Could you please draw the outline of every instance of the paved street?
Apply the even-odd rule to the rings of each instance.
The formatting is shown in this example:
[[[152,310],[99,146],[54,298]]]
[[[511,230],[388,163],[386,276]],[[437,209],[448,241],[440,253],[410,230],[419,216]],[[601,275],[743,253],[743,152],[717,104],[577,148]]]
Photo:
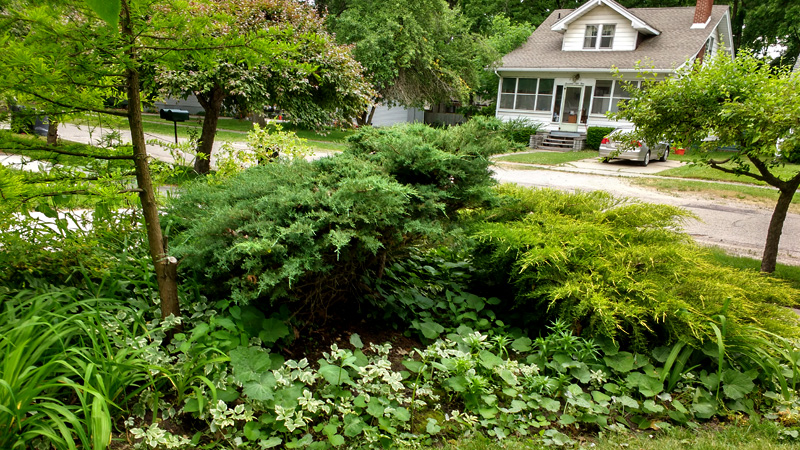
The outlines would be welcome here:
[[[700,244],[719,246],[733,253],[760,259],[772,210],[765,209],[732,201],[706,198],[680,193],[672,195],[633,185],[629,180],[634,176],[656,176],[659,171],[681,164],[672,160],[665,163],[655,162],[644,168],[627,162],[603,164],[591,158],[569,164],[564,167],[534,168],[521,169],[511,164],[500,164],[495,169],[495,177],[502,182],[511,182],[526,186],[545,187],[571,191],[606,190],[614,195],[635,198],[645,202],[667,204],[685,208],[697,216],[699,220],[688,220],[684,229]],[[779,262],[800,266],[800,214],[789,214],[786,220],[780,245]]]

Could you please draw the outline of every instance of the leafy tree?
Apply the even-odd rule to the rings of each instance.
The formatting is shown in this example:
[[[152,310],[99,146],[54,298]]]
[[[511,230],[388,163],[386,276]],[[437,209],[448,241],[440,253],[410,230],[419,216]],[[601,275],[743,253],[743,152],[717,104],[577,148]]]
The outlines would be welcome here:
[[[652,77],[647,78],[642,89],[635,91],[629,102],[611,117],[632,121],[636,124],[639,137],[649,141],[667,139],[696,147],[700,158],[698,162],[724,172],[751,178],[777,188],[780,192],[768,230],[761,268],[763,272],[774,272],[782,229],[790,203],[800,184],[800,171],[793,171],[787,175],[779,175],[775,169],[783,165],[786,160],[796,160],[800,154],[800,133],[796,133],[800,120],[800,78],[782,70],[774,70],[762,64],[754,56],[740,55],[735,59],[721,53],[702,65],[695,65],[681,70],[676,76],[661,82]],[[723,160],[713,159],[711,152],[721,147],[733,146],[738,149]]]
[[[340,43],[354,44],[353,55],[364,67],[370,81],[381,100],[406,106],[416,106],[455,99],[465,100],[478,84],[480,71],[494,59],[495,55],[480,36],[469,32],[469,21],[456,9],[451,9],[445,0],[405,0],[398,2],[376,2],[359,0],[326,3],[329,10],[327,24]],[[368,124],[372,118],[365,114],[361,121]]]
[[[338,46],[325,31],[321,20],[309,5],[291,0],[262,0],[246,2],[213,0],[189,2],[183,15],[204,17],[213,22],[220,32],[212,36],[202,34],[178,67],[159,67],[156,78],[164,95],[184,97],[194,93],[205,112],[195,168],[200,173],[208,173],[218,118],[223,108],[241,112],[256,111],[267,105],[275,105],[289,112],[298,123],[316,126],[351,119],[366,107],[370,92],[369,87],[362,79],[360,66],[350,57],[348,49]],[[240,40],[242,45],[226,45],[232,39]]]
[[[213,34],[212,24],[200,17],[188,18],[178,13],[183,3],[121,0],[119,14],[104,12],[103,17],[111,19],[118,16],[118,21],[102,22],[84,1],[71,0],[58,2],[12,2],[0,12],[0,92],[14,96],[19,103],[34,106],[44,114],[88,112],[112,115],[127,118],[133,141],[113,154],[73,150],[68,148],[46,147],[47,155],[62,154],[103,161],[124,160],[132,162],[136,187],[123,189],[138,193],[147,234],[149,252],[155,268],[163,317],[180,314],[177,295],[176,260],[168,256],[160,224],[158,203],[149,165],[141,118],[141,73],[157,63],[174,65],[183,58],[182,53],[203,34]],[[54,176],[49,185],[52,194],[76,192],[69,183]],[[128,103],[127,112],[105,108],[106,100],[121,94]],[[24,201],[22,190],[6,190],[16,194],[15,198],[5,198],[6,201]],[[97,185],[91,185],[84,193],[97,193]],[[15,144],[16,151],[36,150],[32,145],[22,150]],[[226,45],[242,45],[241,41],[232,40]],[[91,2],[97,8],[99,2]]]

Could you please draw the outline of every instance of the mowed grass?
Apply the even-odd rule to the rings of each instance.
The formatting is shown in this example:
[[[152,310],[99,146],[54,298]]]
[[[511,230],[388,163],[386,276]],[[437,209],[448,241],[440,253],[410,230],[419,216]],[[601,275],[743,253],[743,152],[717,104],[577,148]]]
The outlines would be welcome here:
[[[583,150],[585,151],[571,152],[537,151],[508,155],[497,158],[497,161],[517,163],[552,165],[559,165],[579,160],[595,157],[597,156],[597,151],[591,150]]]
[[[660,191],[670,193],[688,193],[699,196],[734,200],[753,204],[762,207],[770,209],[774,208],[780,193],[775,188],[741,184],[731,184],[681,179],[645,178],[632,179],[632,183],[640,186],[653,188]],[[795,193],[789,212],[800,213],[800,193]],[[665,172],[661,172],[657,175],[662,176]]]
[[[757,259],[730,255],[720,248],[711,247],[710,249],[710,257],[717,263],[723,266],[732,267],[742,270],[760,272],[761,261]],[[775,271],[771,276],[788,283],[794,287],[800,289],[800,266],[787,265],[778,263]]]
[[[351,130],[344,130],[333,128],[326,128],[319,130],[311,130],[296,126],[290,123],[283,123],[282,127],[284,131],[293,131],[299,137],[307,140],[309,145],[317,149],[329,151],[342,151],[346,146],[343,141],[355,132]],[[218,121],[216,137],[216,141],[241,142],[246,141],[247,133],[253,129],[253,124],[248,120],[221,117]],[[145,134],[167,136],[174,136],[175,128],[173,123],[159,118],[159,114],[143,114],[143,121]],[[194,135],[199,135],[202,130],[203,116],[191,116],[190,120],[178,123],[177,130],[178,139],[187,139]],[[81,125],[101,126],[105,128],[118,129],[128,129],[126,119],[115,117],[104,117],[101,123],[93,118],[85,118],[75,123]]]
[[[767,184],[747,176],[730,174],[721,171],[702,164],[694,163],[699,158],[689,150],[685,155],[670,154],[670,159],[687,162],[688,164],[661,172],[657,175],[663,176],[681,178],[690,178],[715,181],[724,181],[748,184],[762,185],[766,186]],[[787,163],[781,166],[776,166],[770,169],[773,174],[783,179],[787,179],[796,174],[800,171],[800,164],[793,164]],[[730,152],[714,152],[709,155],[712,159],[722,161],[734,155]],[[752,173],[758,174],[757,169],[748,162],[747,165]],[[729,163],[722,166],[724,167],[734,168],[733,164]]]

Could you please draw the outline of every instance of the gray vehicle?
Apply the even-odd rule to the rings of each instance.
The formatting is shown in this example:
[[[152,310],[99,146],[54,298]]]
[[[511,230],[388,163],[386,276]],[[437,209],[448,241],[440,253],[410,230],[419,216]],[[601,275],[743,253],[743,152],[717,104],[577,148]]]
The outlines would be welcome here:
[[[619,159],[637,161],[646,166],[654,159],[661,161],[666,161],[668,157],[670,149],[669,143],[665,142],[660,142],[652,146],[642,141],[631,141],[631,144],[623,145],[619,140],[619,135],[623,133],[628,133],[633,130],[628,129],[618,128],[602,139],[599,149],[599,156],[602,162],[606,163],[613,159]]]

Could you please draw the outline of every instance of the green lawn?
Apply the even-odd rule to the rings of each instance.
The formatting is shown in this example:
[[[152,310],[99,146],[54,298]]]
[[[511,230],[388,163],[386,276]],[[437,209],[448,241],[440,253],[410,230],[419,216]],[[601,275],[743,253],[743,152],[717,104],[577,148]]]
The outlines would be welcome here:
[[[542,151],[523,153],[505,156],[497,158],[498,161],[533,164],[552,165],[559,165],[574,161],[598,156],[597,151],[591,150],[585,150],[577,152],[560,152]]]
[[[759,272],[761,262],[757,259],[746,257],[733,256],[728,254],[723,250],[718,248],[711,248],[711,256],[714,261],[721,265],[751,271]],[[770,276],[785,281],[796,288],[800,288],[800,267],[781,264],[777,264],[776,271]]]
[[[702,181],[696,181],[683,179],[635,178],[631,182],[641,186],[650,187],[668,193],[691,193],[696,195],[711,196],[717,198],[729,199],[753,203],[766,208],[773,208],[779,196],[777,189],[766,187],[759,187],[754,185],[718,183]],[[796,193],[789,211],[800,213],[800,193]],[[665,175],[662,171],[658,176]]]
[[[318,131],[301,128],[289,123],[282,124],[284,131],[293,131],[301,138],[308,140],[309,145],[320,150],[335,151],[340,151],[345,148],[344,139],[355,132],[351,130],[343,130],[332,128],[327,128]],[[223,117],[218,120],[218,130],[215,138],[220,141],[241,142],[246,140],[246,133],[252,129],[252,121]],[[174,136],[175,130],[173,123],[160,119],[157,114],[144,114],[143,119],[145,133],[169,136]],[[113,128],[122,129],[127,128],[126,119],[117,117],[103,118],[102,123],[91,117],[81,119],[75,123],[81,125],[102,126],[106,128]],[[179,138],[189,138],[192,132],[199,134],[202,128],[203,116],[192,116],[191,120],[178,124],[177,133]]]
[[[716,169],[700,164],[688,164],[681,167],[670,169],[659,173],[660,176],[664,176],[680,178],[691,178],[718,181],[729,181],[750,184],[765,185],[767,184],[746,176],[739,176],[728,174]],[[800,171],[800,164],[787,164],[782,166],[778,166],[771,169],[772,173],[785,179]],[[698,159],[690,150],[684,155],[670,154],[670,159],[691,163]],[[715,152],[710,155],[713,159],[722,160],[729,158],[733,154],[730,152]],[[747,165],[753,173],[759,173],[749,162]],[[732,164],[726,164],[725,167],[732,167]]]

